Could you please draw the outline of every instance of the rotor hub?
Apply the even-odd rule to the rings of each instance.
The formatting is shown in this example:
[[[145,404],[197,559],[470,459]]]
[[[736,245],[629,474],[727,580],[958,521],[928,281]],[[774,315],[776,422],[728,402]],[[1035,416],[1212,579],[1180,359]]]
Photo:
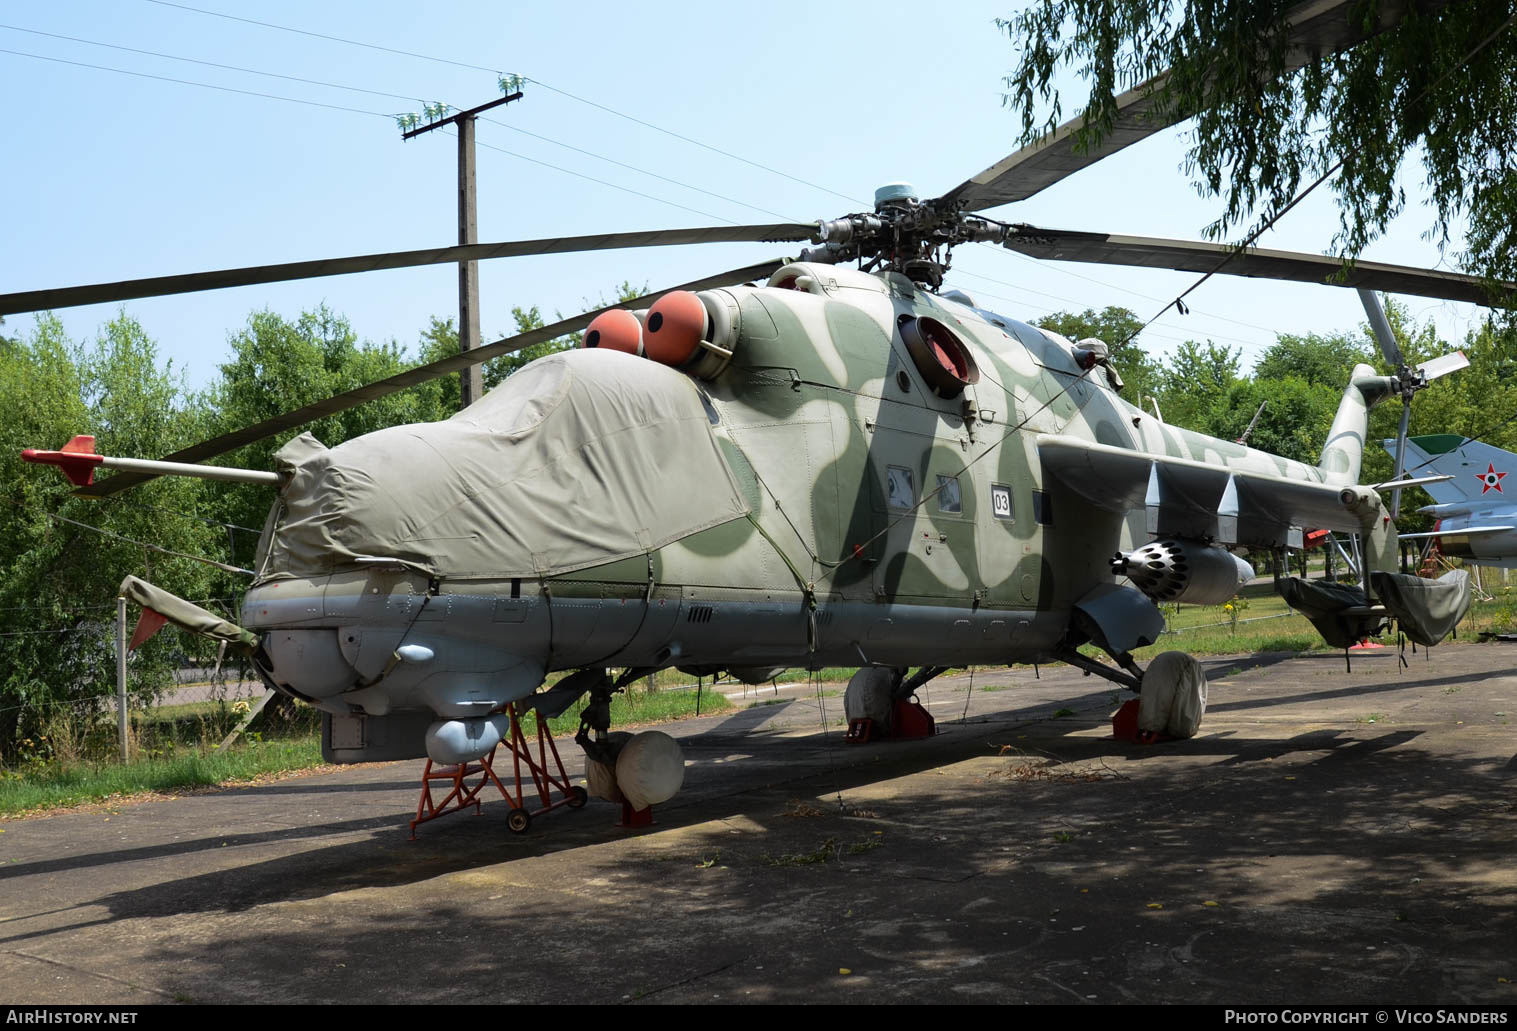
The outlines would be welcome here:
[[[833,264],[856,259],[868,270],[894,271],[934,290],[940,287],[950,264],[952,248],[958,244],[977,241],[1001,242],[1010,230],[1008,226],[964,213],[957,203],[942,199],[921,201],[913,185],[903,182],[886,183],[875,191],[875,212],[853,214],[818,223],[817,238],[822,246],[802,250],[799,261]]]

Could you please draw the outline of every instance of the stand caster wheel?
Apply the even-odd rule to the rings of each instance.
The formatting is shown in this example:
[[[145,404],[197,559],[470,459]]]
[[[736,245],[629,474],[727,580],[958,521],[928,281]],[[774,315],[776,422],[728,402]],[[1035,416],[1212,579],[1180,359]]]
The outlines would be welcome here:
[[[575,786],[572,787],[566,802],[569,807],[575,809],[584,807],[588,801],[588,791],[582,786]]]
[[[531,823],[531,814],[523,808],[516,808],[511,810],[507,817],[507,826],[510,831],[518,834],[526,832],[529,828]]]

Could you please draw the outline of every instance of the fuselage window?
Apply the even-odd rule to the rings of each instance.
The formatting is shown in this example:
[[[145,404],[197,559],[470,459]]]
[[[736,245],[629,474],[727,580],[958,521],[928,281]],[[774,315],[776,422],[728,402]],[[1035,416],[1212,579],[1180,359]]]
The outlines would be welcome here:
[[[940,512],[957,514],[962,512],[962,502],[959,483],[956,477],[945,476],[940,474],[936,477],[938,490],[937,494],[938,508]]]
[[[889,465],[887,469],[887,488],[888,504],[891,509],[909,510],[915,507],[916,501],[913,471],[904,467]]]

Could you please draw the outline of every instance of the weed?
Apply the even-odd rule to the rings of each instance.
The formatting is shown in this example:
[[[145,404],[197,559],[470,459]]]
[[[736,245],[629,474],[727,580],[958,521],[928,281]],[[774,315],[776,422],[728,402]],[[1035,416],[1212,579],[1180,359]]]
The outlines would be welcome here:
[[[1358,718],[1357,722],[1367,724],[1372,724],[1383,721],[1387,718],[1385,714],[1377,713],[1372,713],[1362,717]]]
[[[1003,771],[999,775],[1011,780],[1071,783],[1093,783],[1115,776],[1109,773],[1105,774],[1087,769],[1065,770],[1062,763],[1034,762],[1024,760],[1019,763],[1011,764]]]
[[[822,864],[832,861],[837,857],[839,850],[836,838],[829,837],[816,849],[810,852],[787,854],[776,856],[765,855],[761,857],[763,864],[773,867],[793,867]]]
[[[701,861],[695,865],[697,869],[710,869],[716,866],[720,862],[721,854],[719,850],[717,852],[707,857],[703,857]]]
[[[1074,710],[1067,708],[1060,708],[1053,713],[1053,718],[1059,718],[1075,716],[1076,714]]]
[[[879,847],[883,844],[883,840],[879,838],[873,838],[871,839],[866,839],[851,843],[847,847],[847,852],[852,855],[862,854]]]
[[[1059,832],[1054,835],[1054,841],[1061,843],[1068,843],[1073,841],[1075,837],[1073,833],[1065,831]]]

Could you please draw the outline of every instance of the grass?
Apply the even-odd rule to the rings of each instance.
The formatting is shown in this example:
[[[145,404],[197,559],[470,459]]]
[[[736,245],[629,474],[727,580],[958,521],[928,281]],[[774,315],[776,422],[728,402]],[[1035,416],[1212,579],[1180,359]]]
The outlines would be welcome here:
[[[215,747],[240,714],[223,702],[203,702],[160,708],[133,715],[133,732],[138,758],[124,764],[114,758],[114,721],[104,733],[88,732],[96,758],[53,756],[0,771],[0,816],[104,801],[124,796],[245,781],[323,765],[315,710],[301,706],[269,723],[262,716],[253,726],[262,726],[223,751]],[[612,725],[617,728],[682,719],[695,714],[697,693],[687,690],[649,691],[634,688],[613,698]],[[578,729],[581,704],[548,724],[554,735],[571,735]],[[719,692],[701,692],[701,714],[729,711],[734,707]],[[536,733],[535,713],[522,720],[525,733]]]
[[[221,751],[199,748],[168,756],[144,758],[129,763],[109,762],[54,762],[36,765],[24,772],[8,772],[0,776],[0,815],[11,816],[35,810],[104,801],[121,796],[256,779],[263,776],[322,765],[320,742],[314,734],[272,741],[252,741]]]
[[[613,697],[611,708],[611,724],[613,729],[652,723],[667,722],[691,717],[696,714],[697,700],[696,692],[691,690],[667,690],[647,691],[634,687]],[[586,698],[577,703],[562,715],[548,721],[549,730],[555,735],[573,735],[578,729]],[[731,711],[734,707],[720,692],[708,689],[700,694],[699,705],[701,715]],[[536,731],[536,712],[527,715],[522,721],[523,732],[530,734]]]

